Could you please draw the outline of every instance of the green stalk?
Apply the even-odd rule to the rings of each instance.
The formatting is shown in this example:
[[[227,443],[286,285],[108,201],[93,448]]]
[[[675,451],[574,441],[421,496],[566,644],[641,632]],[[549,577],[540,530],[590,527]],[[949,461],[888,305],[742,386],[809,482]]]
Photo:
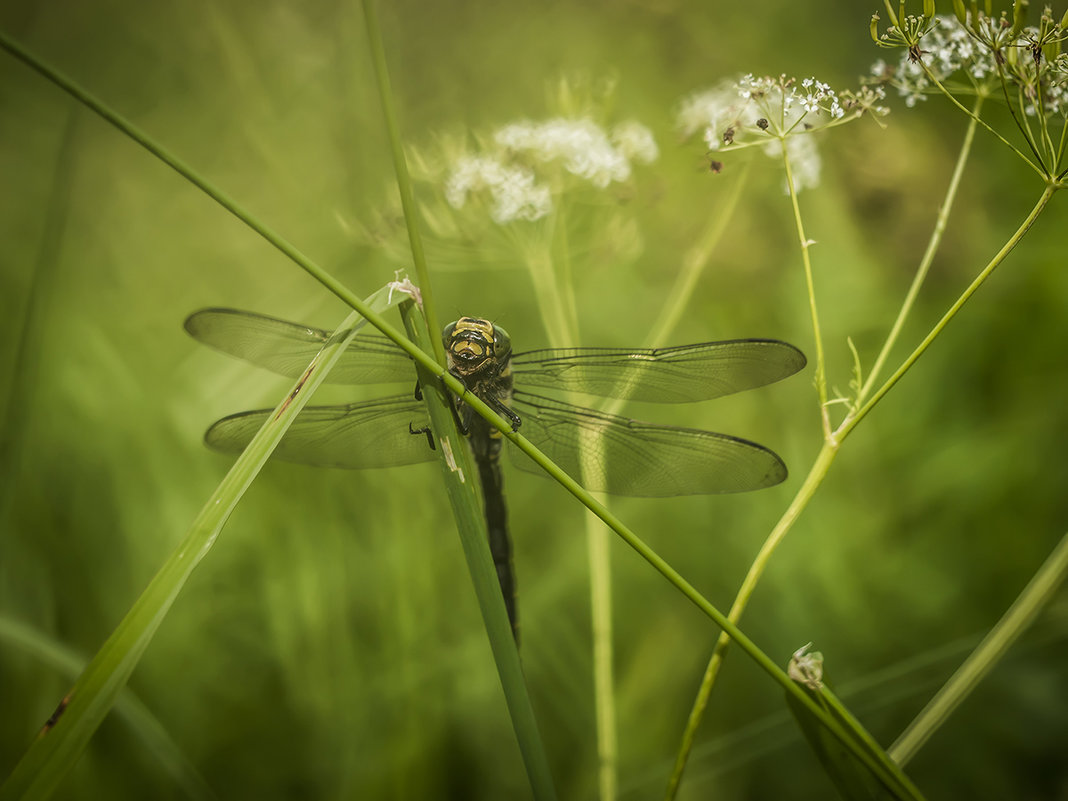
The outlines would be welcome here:
[[[441,444],[438,450],[446,488],[487,632],[513,726],[535,798],[552,801],[556,796],[547,757],[524,680],[518,653],[489,549],[485,520],[469,449],[457,429],[449,395],[442,384],[424,371],[421,380],[433,427]],[[425,320],[408,303],[402,310],[406,330],[416,346],[425,349],[428,339],[439,364],[447,364],[443,343],[438,333],[442,328],[436,312],[418,221],[418,213],[393,102],[386,59],[378,21],[376,0],[363,0],[366,28],[413,258],[423,302],[421,306]]]
[[[871,390],[892,350],[909,315],[940,245],[948,220],[973,143],[978,117],[984,98],[977,96],[961,148],[945,195],[937,215],[934,229],[900,310],[863,386],[859,389],[856,400],[857,405],[863,402]]]
[[[551,347],[555,348],[574,347],[577,339],[575,331],[577,323],[567,312],[564,294],[556,277],[551,245],[539,240],[525,243],[523,249],[524,262],[529,272],[534,289],[537,304],[544,320]]]
[[[616,801],[618,790],[618,729],[615,709],[613,657],[614,653],[610,538],[608,530],[590,510],[584,515],[590,576],[590,589],[592,660],[598,763],[598,784],[600,801]]]
[[[1005,244],[984,268],[903,363],[868,401],[855,413],[848,415],[835,433],[839,439],[844,438],[896,384],[920,357],[966,303],[998,267],[1021,240],[1040,215],[1060,186],[1053,183],[1048,183],[1039,199],[1027,216]]]
[[[785,141],[780,139],[784,167],[805,275],[807,295],[816,351],[816,361],[814,381],[817,390],[824,440],[831,440],[831,431],[827,400],[825,358],[818,312],[810,254],[810,247],[813,242],[806,237],[791,166]]]
[[[48,798],[82,752],[116,700],[191,573],[212,548],[227,519],[288,428],[364,323],[352,312],[312,361],[307,372],[297,381],[234,464],[190,526],[183,539],[79,677],[50,720],[0,788],[0,801]],[[367,299],[365,305],[382,310],[399,303],[386,288]]]
[[[417,348],[381,315],[314,262],[291,243],[253,215],[233,198],[197,172],[183,160],[151,138],[147,133],[127,120],[68,77],[38,59],[5,34],[0,31],[0,47],[56,85],[169,166],[290,259],[410,355],[419,363],[432,367],[437,364],[433,358]]]
[[[214,801],[217,797],[178,744],[173,740],[165,727],[128,686],[119,692],[114,705],[114,715],[126,725],[142,751],[157,762],[160,771],[169,775],[185,796],[193,801]],[[43,667],[72,681],[80,675],[86,666],[86,658],[66,645],[16,619],[0,615],[0,641],[8,654],[18,651],[34,660]]]
[[[734,625],[739,622],[774,552],[808,504],[825,478],[838,451],[838,446],[825,442],[798,492],[765,541],[750,567],[729,611],[728,618]],[[665,801],[671,801],[675,798],[693,746],[697,731],[702,721],[720,669],[731,644],[731,635],[725,630],[719,635],[691,710],[665,794]]]
[[[1033,133],[1025,115],[1023,119],[1017,114],[1016,105],[1008,93],[1008,80],[1005,74],[1003,63],[998,59],[994,59],[1007,109],[1015,124],[1023,135],[1035,159],[1035,164],[1044,166],[1041,153],[1035,141]],[[1017,95],[1022,110],[1022,86]]]
[[[433,300],[432,288],[418,221],[418,212],[414,197],[414,191],[407,165],[393,101],[388,69],[378,21],[376,0],[363,0],[363,9],[371,56],[388,136],[393,164],[410,243],[413,261],[422,298],[423,312],[430,330],[436,332],[443,330]],[[431,337],[431,350],[441,365],[447,363],[441,337]]]
[[[617,796],[617,765],[618,759],[612,663],[611,571],[608,532],[604,526],[590,523],[596,516],[587,512],[587,533],[591,580],[591,609],[593,640],[593,663],[598,742],[600,801],[613,801]],[[684,256],[673,287],[668,293],[668,298],[643,346],[653,348],[663,345],[680,320],[697,282],[707,266],[712,252],[726,231],[735,211],[749,172],[750,160],[727,197],[724,206],[707,227],[697,243]],[[597,407],[608,414],[617,414],[626,400],[618,397]]]
[[[449,395],[434,375],[422,369],[420,382],[438,444],[437,451],[442,468],[444,483],[453,511],[472,582],[484,621],[507,705],[535,799],[552,801],[556,796],[548,761],[525,683],[518,654],[489,548],[486,523],[478,490],[477,474],[465,439],[457,429]],[[401,309],[406,329],[416,344],[425,348],[430,335],[425,322],[414,309],[414,304],[405,304]]]
[[[1012,151],[1044,179],[1048,177],[1036,163],[984,120],[967,108],[950,92],[946,88],[924,64],[925,75],[951,103]],[[1006,98],[1010,111],[1013,111],[1011,102]]]
[[[856,732],[863,747],[873,754],[882,754],[890,758],[889,752],[885,752],[875,739],[841,702],[837,696],[824,684],[819,690],[819,697],[830,709],[832,714],[836,715],[848,725],[852,731]],[[898,793],[897,797],[920,797],[920,791],[902,771],[900,775],[904,782],[896,788]],[[898,765],[903,764],[895,760]]]
[[[1068,575],[1068,533],[1061,540],[1012,605],[974,651],[887,751],[899,765],[905,765],[989,672],[1053,597]]]
[[[42,361],[40,351],[44,327],[46,300],[51,297],[57,263],[70,206],[70,174],[76,163],[75,150],[77,115],[72,107],[64,125],[49,196],[48,209],[33,266],[23,315],[15,341],[15,355],[3,407],[0,431],[0,532],[7,528],[12,503],[18,492],[18,476],[26,443],[29,419],[36,404],[40,388],[38,378]]]

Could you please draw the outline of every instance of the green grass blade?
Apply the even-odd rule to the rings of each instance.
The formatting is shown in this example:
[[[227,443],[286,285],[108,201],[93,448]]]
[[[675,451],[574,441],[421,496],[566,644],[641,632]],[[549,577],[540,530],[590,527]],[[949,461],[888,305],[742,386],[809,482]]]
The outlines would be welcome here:
[[[1030,625],[1059,589],[1068,575],[1068,534],[1066,534],[1008,610],[978,646],[889,749],[890,754],[901,764],[907,763],[1001,659],[1011,646]]]
[[[859,761],[834,737],[824,727],[809,711],[792,696],[786,695],[787,704],[802,732],[841,797],[847,801],[881,801],[900,797],[893,794]],[[819,693],[808,691],[814,699],[819,700]]]
[[[469,448],[457,429],[448,394],[437,376],[421,368],[420,381],[427,404],[449,501],[453,511],[472,582],[484,621],[507,705],[535,799],[542,801],[552,801],[556,796],[547,756],[537,725],[490,551],[477,478]],[[402,311],[406,327],[415,345],[425,350],[429,336],[425,321],[415,312],[414,304],[403,304]]]
[[[70,95],[169,166],[268,242],[383,333],[407,351],[418,361],[433,365],[433,359],[415,348],[396,328],[392,326],[377,312],[280,234],[252,214],[232,197],[202,175],[178,156],[64,74],[41,60],[0,30],[0,47]]]
[[[187,797],[196,801],[208,801],[217,797],[162,724],[151,711],[128,687],[120,692],[114,706],[115,714],[126,723],[140,745],[157,760],[162,771],[170,775]],[[0,615],[0,640],[8,652],[18,651],[31,657],[47,669],[65,676],[73,680],[84,670],[86,659],[52,637],[10,617]]]
[[[192,571],[212,547],[225,522],[294,419],[364,322],[353,312],[310,364],[308,372],[295,384],[210,497],[180,543],[75,683],[50,723],[34,741],[0,789],[0,801],[48,798],[84,749],[112,706]],[[367,299],[366,304],[380,312],[400,302],[402,295],[387,287]]]
[[[812,705],[805,704],[797,694],[786,693],[787,705],[827,774],[842,798],[848,801],[921,801],[924,797],[911,781],[891,759],[872,736],[833,694],[823,681],[822,672],[823,656],[817,652],[807,653],[807,647],[796,652],[790,664],[789,675],[807,699],[851,737],[853,743],[847,743],[837,734],[829,730],[824,719],[814,714]]]
[[[878,780],[875,775],[840,742],[831,735],[806,707],[799,703],[793,695],[786,695],[786,704],[801,728],[801,732],[816,753],[817,758],[841,797],[847,801],[881,801],[906,798],[895,794]],[[815,701],[819,701],[819,692],[808,691]]]

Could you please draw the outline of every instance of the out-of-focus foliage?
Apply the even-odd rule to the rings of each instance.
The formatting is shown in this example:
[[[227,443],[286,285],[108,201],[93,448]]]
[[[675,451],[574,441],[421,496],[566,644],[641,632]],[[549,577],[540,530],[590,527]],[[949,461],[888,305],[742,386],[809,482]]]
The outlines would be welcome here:
[[[228,464],[201,446],[202,430],[219,415],[275,401],[285,382],[198,347],[180,328],[187,313],[205,305],[234,305],[330,328],[345,314],[340,304],[200,193],[6,55],[0,59],[0,367],[4,391],[0,489],[0,613],[86,655],[96,650],[175,543]],[[221,798],[524,798],[529,792],[447,508],[430,466],[358,474],[274,465],[254,488],[170,615],[130,685]],[[815,641],[841,698],[888,745],[1006,607],[1064,531],[1068,516],[1068,365],[1062,198],[929,353],[851,438],[817,498],[774,560],[742,627],[782,663],[803,643]],[[745,153],[712,175],[698,145],[679,145],[672,121],[681,97],[742,73],[814,75],[850,87],[880,55],[867,35],[871,7],[825,2],[752,6],[653,1],[621,3],[396,2],[381,9],[394,90],[406,139],[423,153],[467,132],[550,115],[546,94],[562,73],[615,82],[612,114],[650,127],[661,158],[636,169],[627,208],[638,225],[612,238],[628,259],[584,253],[574,263],[582,343],[611,346],[641,343],[688,250],[742,173]],[[365,235],[390,202],[390,171],[358,5],[331,2],[231,4],[61,2],[50,4],[2,2],[0,26],[182,155],[363,295],[392,277],[394,262]],[[864,121],[824,134],[822,183],[802,195],[832,378],[844,392],[850,377],[849,335],[870,363],[899,304],[929,234],[964,128],[963,116],[935,98],[907,111],[892,97],[885,130]],[[513,471],[506,480],[516,546],[525,669],[562,797],[593,797],[596,788],[585,546],[580,509],[554,485]],[[1065,611],[1063,597],[909,767],[929,797],[1047,798],[1068,792]],[[613,508],[716,604],[725,605],[820,445],[814,390],[801,377],[755,393],[680,409],[629,408],[635,416],[741,435],[774,447],[794,471],[784,486],[746,496],[614,501]],[[716,631],[642,562],[620,545],[614,559],[622,797],[658,796]],[[748,336],[784,338],[813,355],[800,260],[776,162],[755,157],[740,205],[672,340],[677,343]],[[825,798],[833,791],[782,707],[781,692],[736,652],[727,663],[683,786],[682,798]],[[963,193],[902,349],[917,341],[1015,228],[1042,188],[1005,148],[980,135]],[[431,263],[442,316],[485,315],[507,326],[519,350],[548,345],[525,272],[495,265],[474,239]],[[62,798],[180,798],[178,787],[122,719],[110,719],[64,785]],[[5,776],[74,678],[8,641],[0,645],[0,774]]]

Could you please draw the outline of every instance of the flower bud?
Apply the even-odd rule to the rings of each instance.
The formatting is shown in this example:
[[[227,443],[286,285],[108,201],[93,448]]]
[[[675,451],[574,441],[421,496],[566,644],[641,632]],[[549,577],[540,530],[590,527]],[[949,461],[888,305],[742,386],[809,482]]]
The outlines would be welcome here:
[[[968,22],[967,10],[964,4],[964,0],[953,0],[953,4],[954,12],[958,20],[963,27],[967,28]]]
[[[1013,38],[1017,37],[1023,29],[1026,22],[1027,8],[1029,4],[1029,0],[1015,0],[1013,8],[1013,25],[1011,34]]]
[[[891,0],[884,0],[884,4],[888,15],[889,22],[892,27],[900,27],[899,20],[891,4]]]

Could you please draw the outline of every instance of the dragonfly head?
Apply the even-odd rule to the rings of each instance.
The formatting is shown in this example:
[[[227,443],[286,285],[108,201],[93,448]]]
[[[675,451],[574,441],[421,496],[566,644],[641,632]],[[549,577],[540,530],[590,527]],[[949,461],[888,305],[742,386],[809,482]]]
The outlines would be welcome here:
[[[510,338],[505,330],[482,318],[463,317],[445,327],[443,334],[443,340],[452,367],[465,374],[480,370],[487,362],[504,363],[512,356]]]

